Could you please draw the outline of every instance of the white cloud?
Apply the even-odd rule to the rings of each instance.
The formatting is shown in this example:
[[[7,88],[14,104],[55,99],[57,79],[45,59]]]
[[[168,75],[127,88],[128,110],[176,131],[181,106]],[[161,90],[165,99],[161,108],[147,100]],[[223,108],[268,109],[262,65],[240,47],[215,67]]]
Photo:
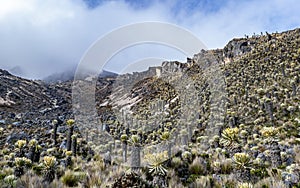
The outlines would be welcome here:
[[[266,31],[274,32],[291,29],[300,25],[300,3],[296,0],[288,0],[260,1],[256,0],[248,1],[224,1],[222,6],[212,12],[206,11],[201,7],[189,10],[181,2],[181,7],[176,6],[172,0],[163,3],[156,1],[148,7],[142,9],[134,8],[124,1],[108,1],[93,9],[88,9],[82,0],[0,0],[0,68],[10,68],[21,65],[30,78],[41,78],[54,72],[58,72],[77,64],[84,53],[93,42],[97,39],[115,28],[135,22],[150,21],[159,21],[170,22],[178,25],[190,30],[196,35],[210,48],[222,48],[232,37],[242,37],[246,34],[250,35],[254,32],[258,33]],[[124,61],[126,61],[126,56],[131,56],[135,52],[131,50],[130,54],[124,55]],[[143,50],[138,50],[139,53],[143,53],[148,54]],[[174,13],[174,8],[179,9]],[[161,51],[157,56],[161,56]]]

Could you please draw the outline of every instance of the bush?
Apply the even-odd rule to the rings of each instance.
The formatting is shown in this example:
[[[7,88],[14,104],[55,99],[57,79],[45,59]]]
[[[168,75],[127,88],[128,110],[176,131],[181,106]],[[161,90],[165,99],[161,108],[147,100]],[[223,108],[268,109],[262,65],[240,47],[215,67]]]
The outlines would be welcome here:
[[[205,160],[201,158],[197,158],[199,157],[195,158],[195,159],[189,167],[189,170],[191,174],[202,175],[204,175],[206,173],[207,169],[206,166],[207,168],[207,164]]]
[[[75,173],[71,171],[66,171],[66,173],[62,176],[61,180],[63,184],[70,187],[74,187],[78,185],[79,181],[79,177],[77,177]]]

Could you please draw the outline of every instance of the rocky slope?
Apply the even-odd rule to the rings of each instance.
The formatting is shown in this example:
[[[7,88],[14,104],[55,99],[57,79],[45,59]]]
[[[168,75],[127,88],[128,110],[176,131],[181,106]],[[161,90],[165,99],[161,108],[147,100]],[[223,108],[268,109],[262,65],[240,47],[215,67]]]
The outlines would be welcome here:
[[[11,151],[18,148],[12,145],[19,139],[29,140],[35,137],[43,147],[41,156],[55,156],[59,164],[55,172],[59,174],[58,168],[68,167],[74,174],[78,171],[89,172],[85,180],[76,180],[91,185],[100,185],[96,182],[92,183],[90,179],[100,176],[96,173],[106,173],[99,179],[113,187],[125,187],[129,185],[152,187],[182,186],[197,187],[265,187],[299,186],[300,172],[300,156],[296,153],[300,152],[300,108],[299,104],[300,82],[300,28],[289,31],[231,40],[223,49],[202,51],[183,62],[163,62],[161,67],[153,67],[144,72],[97,79],[96,92],[96,105],[101,123],[90,128],[87,133],[81,132],[80,125],[75,124],[74,131],[78,137],[81,150],[78,155],[87,160],[84,162],[77,157],[71,158],[64,153],[52,152],[51,148],[57,150],[60,144],[66,141],[66,135],[70,138],[73,134],[65,132],[69,129],[64,123],[59,126],[57,144],[52,144],[51,136],[55,126],[50,121],[61,116],[64,121],[72,116],[71,95],[72,81],[48,84],[39,81],[32,81],[13,76],[5,71],[0,70],[0,105],[1,119],[0,124],[3,128],[1,134],[1,146],[6,147]],[[99,128],[112,136],[114,142],[98,145]],[[14,157],[8,156],[6,151],[0,155],[5,161],[1,166],[14,165]],[[66,165],[68,160],[75,161],[81,166],[71,167]],[[131,166],[133,172],[128,174],[118,172],[126,169],[127,165]],[[99,166],[99,157],[95,152],[103,156],[103,166]],[[141,170],[144,174],[136,170],[139,165],[146,165]],[[108,165],[110,160],[115,161],[113,166]],[[86,148],[87,141],[92,141]],[[89,125],[88,121],[82,125]],[[31,146],[26,146],[28,151]]]
[[[300,29],[290,31],[232,40],[223,49],[203,51],[191,58],[185,63],[173,62],[165,62],[163,66],[156,69],[155,74],[130,75],[126,78],[131,81],[123,82],[116,87],[116,92],[110,95],[111,102],[106,102],[119,110],[114,113],[119,114],[116,120],[106,122],[110,128],[109,132],[119,140],[125,132],[129,136],[139,135],[140,143],[146,147],[164,142],[162,137],[166,131],[174,136],[170,139],[173,144],[186,145],[187,143],[184,138],[188,138],[190,142],[188,149],[178,149],[183,152],[187,150],[192,153],[196,147],[198,153],[211,155],[209,162],[218,161],[223,164],[225,160],[213,154],[218,150],[222,151],[227,159],[242,156],[248,161],[242,168],[237,168],[231,172],[241,181],[255,183],[259,180],[265,178],[262,171],[266,174],[267,169],[274,168],[282,172],[282,179],[277,179],[288,185],[295,185],[299,178],[299,173],[293,168],[292,172],[288,170],[290,165],[298,165],[299,160],[295,154],[299,149],[300,100],[299,96],[300,80]],[[188,95],[189,92],[184,93],[179,89],[192,84],[197,94]],[[184,183],[191,182],[192,174],[178,173]],[[184,108],[183,104],[189,104],[190,108]],[[212,170],[211,173],[221,173],[216,170]],[[131,131],[127,131],[126,127],[130,127]],[[178,150],[173,146],[175,154]],[[181,137],[177,140],[177,134]],[[287,178],[292,177],[293,181]]]
[[[59,111],[63,111],[63,108],[67,108],[66,103],[70,103],[70,89],[58,84],[56,85],[47,85],[40,81],[36,81],[24,79],[10,74],[9,72],[0,69],[0,79],[1,83],[0,85],[1,95],[0,93],[1,105],[0,112],[4,117],[9,115],[12,119],[17,115],[26,119],[32,118],[45,115],[49,112],[57,113]],[[57,111],[55,110],[61,108]]]

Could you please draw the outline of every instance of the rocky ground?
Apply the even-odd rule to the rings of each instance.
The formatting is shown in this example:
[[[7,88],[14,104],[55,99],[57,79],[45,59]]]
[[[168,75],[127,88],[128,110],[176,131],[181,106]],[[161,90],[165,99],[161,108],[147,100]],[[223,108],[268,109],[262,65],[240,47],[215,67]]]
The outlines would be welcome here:
[[[3,187],[61,187],[66,186],[93,187],[299,187],[300,171],[299,163],[300,139],[299,129],[300,117],[299,91],[300,87],[300,30],[296,29],[291,31],[247,37],[230,41],[223,49],[202,51],[183,62],[164,62],[161,67],[154,67],[145,72],[100,78],[96,80],[95,103],[97,115],[97,123],[91,123],[88,118],[83,120],[72,109],[72,80],[56,83],[47,83],[19,78],[3,70],[0,71],[0,159],[0,182]],[[92,80],[82,80],[83,84]]]

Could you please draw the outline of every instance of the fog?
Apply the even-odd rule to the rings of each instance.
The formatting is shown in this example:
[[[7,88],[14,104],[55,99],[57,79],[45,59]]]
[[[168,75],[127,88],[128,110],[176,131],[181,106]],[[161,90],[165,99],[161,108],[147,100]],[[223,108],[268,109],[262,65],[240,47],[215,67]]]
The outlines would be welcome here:
[[[172,23],[187,29],[197,36],[208,48],[222,48],[230,39],[267,31],[271,32],[282,31],[299,27],[300,23],[300,3],[296,0],[267,0],[262,2],[258,0],[246,1],[231,0],[227,1],[182,1],[178,0],[172,1],[151,1],[151,3],[144,4],[137,1],[132,2],[126,1],[102,1],[97,7],[89,7],[83,0],[0,0],[0,68],[10,70],[14,73],[28,78],[41,79],[54,73],[61,72],[76,66],[86,51],[95,41],[116,28],[133,23],[147,21],[156,21]],[[177,51],[154,45],[150,45],[123,51],[108,63],[105,68],[114,72],[122,72],[129,65],[144,57],[151,57],[184,61],[186,57]]]

